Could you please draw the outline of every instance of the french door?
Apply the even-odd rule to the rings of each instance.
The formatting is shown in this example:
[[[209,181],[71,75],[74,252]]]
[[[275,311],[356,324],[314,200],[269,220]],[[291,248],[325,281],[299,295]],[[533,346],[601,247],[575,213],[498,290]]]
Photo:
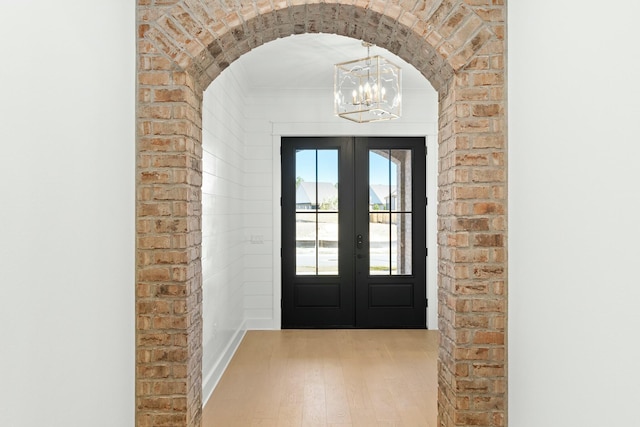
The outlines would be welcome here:
[[[426,226],[425,138],[357,137],[285,137],[282,143],[282,328],[424,328],[426,324]]]

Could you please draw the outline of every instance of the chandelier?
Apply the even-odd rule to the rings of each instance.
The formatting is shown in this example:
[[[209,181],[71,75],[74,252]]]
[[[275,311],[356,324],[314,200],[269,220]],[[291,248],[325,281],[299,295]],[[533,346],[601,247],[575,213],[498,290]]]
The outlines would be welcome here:
[[[401,114],[401,68],[381,56],[370,56],[370,50],[371,44],[363,42],[363,46],[367,48],[367,58],[340,63],[335,65],[334,82],[334,111],[337,116],[359,123],[389,120],[399,118]]]

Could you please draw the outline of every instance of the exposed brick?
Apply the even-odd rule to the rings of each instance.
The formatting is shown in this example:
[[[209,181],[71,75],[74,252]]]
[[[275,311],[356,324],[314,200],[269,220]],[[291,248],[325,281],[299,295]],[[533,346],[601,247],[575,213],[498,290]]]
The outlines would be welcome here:
[[[183,362],[187,361],[188,356],[188,352],[184,348],[170,349],[163,348],[161,349],[154,349],[151,353],[151,360],[154,362]]]
[[[473,87],[464,88],[460,89],[460,93],[459,96],[461,101],[485,101],[494,100],[494,90],[497,90],[497,88],[492,88],[472,86]],[[483,134],[474,135],[476,138],[485,136]]]
[[[185,264],[189,261],[188,257],[188,253],[183,251],[167,251],[163,252],[156,252],[154,255],[154,262],[158,264]]]
[[[186,218],[179,218],[175,219],[160,219],[153,221],[153,230],[157,233],[163,234],[166,233],[180,232],[184,232],[188,231],[187,221]]]
[[[504,246],[504,235],[500,234],[476,234],[474,237],[474,243],[473,241],[474,246],[491,247],[499,247]]]
[[[169,249],[171,246],[171,240],[170,236],[147,236],[145,237],[141,237],[137,239],[138,244],[138,248],[143,249]]]
[[[504,333],[500,332],[479,331],[474,334],[473,343],[478,344],[495,344],[500,345],[504,344]]]
[[[498,104],[476,104],[472,106],[472,115],[475,117],[492,117],[497,115],[502,114],[502,106]]]
[[[167,216],[171,215],[171,203],[143,203],[138,205],[138,215],[141,217],[151,216],[152,217],[163,216]]]
[[[498,216],[500,217],[494,217],[491,222],[491,229],[495,231],[506,231],[507,229],[507,224],[506,217],[502,216]],[[505,262],[507,257],[503,254],[501,258],[497,257],[493,259],[497,262]]]
[[[461,119],[454,121],[453,126],[454,132],[458,133],[474,133],[481,132],[479,133],[488,132],[491,130],[490,121],[486,119],[470,118],[472,119]]]
[[[181,413],[159,414],[153,414],[153,427],[172,427],[192,425],[201,425],[199,424],[187,424],[187,417],[186,413],[182,412]]]
[[[187,390],[187,386],[186,381],[168,381],[164,382],[155,382],[151,383],[151,393],[159,396],[168,395],[186,394]]]
[[[143,171],[140,175],[140,183],[167,183],[171,181],[171,175],[169,172],[147,171]]]
[[[489,197],[490,190],[488,187],[474,186],[466,186],[462,187],[454,187],[453,192],[454,197],[458,199],[485,199]]]
[[[478,135],[474,137],[472,145],[474,149],[475,148],[481,149],[484,148],[504,148],[504,136],[499,134],[497,135]]]
[[[187,294],[186,286],[183,284],[166,284],[162,285],[158,285],[156,288],[156,296],[168,296],[177,297],[186,296]]]
[[[439,238],[442,236],[446,238],[446,240],[444,240],[448,246],[455,247],[469,247],[469,235],[466,233],[456,233],[454,234],[444,235],[440,235]]]
[[[505,207],[502,203],[486,202],[481,202],[479,203],[473,203],[473,213],[478,215],[493,214],[505,214]]]
[[[489,392],[491,389],[491,382],[483,378],[473,378],[471,379],[460,379],[456,381],[456,390],[460,392],[467,393],[478,393]]]
[[[484,70],[489,69],[490,65],[490,59],[486,57],[476,57],[468,63],[466,67],[467,70]]]
[[[505,374],[505,369],[504,364],[492,364],[478,363],[474,363],[472,372],[474,376],[491,378],[492,377],[503,377]],[[495,382],[493,388],[496,389],[496,384]]]
[[[171,305],[168,301],[156,300],[139,300],[137,304],[138,313],[140,314],[163,313],[167,314],[171,313],[172,309]]]
[[[465,9],[460,8],[449,17],[439,29],[440,34],[446,37],[448,37],[452,34],[454,29],[469,15],[469,11]]]
[[[505,409],[505,401],[502,397],[484,396],[475,396],[473,399],[473,409],[480,411],[503,410]]]
[[[142,366],[138,366],[137,371],[137,375],[143,378],[169,378],[171,371],[171,367],[164,365],[144,365]]]
[[[461,411],[456,414],[454,419],[455,425],[466,426],[489,426],[490,414],[485,412],[469,412]]]
[[[500,397],[500,399],[504,402],[500,405],[499,409],[501,410],[492,412],[491,416],[492,418],[493,426],[498,427],[505,427],[506,425],[506,402],[504,398]],[[500,392],[503,393],[505,392]]]
[[[155,156],[153,158],[152,166],[157,168],[170,167],[187,167],[189,160],[189,156],[185,155],[175,154],[171,155],[168,154]]]
[[[188,324],[186,316],[156,316],[152,318],[152,325],[153,329],[161,330],[186,329]]]
[[[163,397],[155,396],[151,398],[138,398],[138,409],[150,411],[155,411],[170,410],[172,407],[172,399]]]
[[[473,277],[479,279],[500,279],[504,278],[504,267],[500,265],[495,266],[491,265],[477,265],[473,267]]]
[[[138,276],[139,280],[146,281],[161,282],[165,282],[169,280],[171,276],[171,272],[169,268],[163,267],[159,267],[149,268],[149,267],[138,271]]]
[[[473,40],[472,36],[477,30],[483,26],[482,20],[477,16],[473,14],[469,14],[469,18],[461,25],[449,39],[449,40],[454,46],[461,47],[468,43],[471,40]]]
[[[489,218],[456,218],[454,230],[477,231],[485,231],[489,230]]]
[[[484,249],[479,249],[475,248],[471,249],[461,248],[452,248],[451,251],[451,255],[450,259],[454,262],[467,263],[465,262],[481,263],[488,262],[490,258],[490,254],[488,250]],[[474,285],[468,289],[471,289],[472,287],[483,286],[482,282]]]
[[[480,86],[495,85],[502,85],[504,82],[504,77],[502,73],[496,72],[482,72],[480,73],[473,74],[473,79],[474,85]]]
[[[456,155],[455,158],[456,159],[455,164],[461,166],[477,166],[475,165],[481,166],[489,164],[489,158],[488,154],[483,153],[477,154],[466,154],[461,153]]]
[[[505,171],[502,169],[477,169],[472,171],[471,182],[505,182]]]
[[[168,85],[171,81],[171,76],[169,72],[163,71],[155,71],[153,72],[142,72],[138,74],[139,83],[142,85],[157,86]]]
[[[167,137],[153,137],[140,139],[139,145],[140,151],[161,152],[182,152],[186,151],[187,142],[187,138],[181,136]]]
[[[471,314],[469,315],[459,315],[455,317],[454,327],[459,328],[470,328],[474,329],[483,328],[489,328],[489,318],[486,316],[480,316]],[[475,340],[474,338],[474,343],[476,343]]]
[[[139,234],[148,234],[151,232],[152,228],[152,221],[143,219],[138,219],[136,222],[136,232]],[[147,258],[143,260],[139,260],[139,264],[137,265],[145,265],[149,264],[148,259],[149,261],[149,257],[147,257]],[[139,254],[141,253],[140,251]]]
[[[469,364],[459,364],[455,366],[455,373],[456,377],[468,377],[470,370]],[[460,398],[458,406],[461,409],[469,409],[469,398],[465,396]]]
[[[490,312],[505,313],[505,305],[506,303],[504,299],[495,299],[491,300],[487,299],[478,299],[472,301],[472,310],[475,312],[484,312],[482,313]]]
[[[139,334],[137,341],[139,347],[149,346],[151,347],[169,345],[173,343],[173,335],[166,333],[161,333],[147,332],[149,333]]]
[[[454,353],[454,357],[459,360],[487,360],[489,356],[489,348],[476,347],[468,348],[461,347],[463,348],[456,348]]]
[[[155,102],[184,102],[188,101],[191,97],[191,93],[188,89],[183,87],[178,88],[164,89],[153,89],[153,98]]]

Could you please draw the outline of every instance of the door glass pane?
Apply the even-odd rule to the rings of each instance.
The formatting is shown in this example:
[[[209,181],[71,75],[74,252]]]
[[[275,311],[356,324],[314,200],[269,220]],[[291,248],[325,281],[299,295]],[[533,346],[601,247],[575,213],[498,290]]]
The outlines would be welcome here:
[[[298,212],[296,215],[296,275],[316,275],[317,256],[316,221],[316,213],[302,213]]]
[[[388,212],[370,212],[369,237],[369,243],[370,275],[391,275],[391,261],[390,222],[391,214]]]
[[[390,173],[389,150],[370,150],[369,155],[369,207],[371,211],[388,211],[390,207],[392,189],[390,185]]]
[[[317,174],[316,165],[316,150],[297,150],[295,163],[296,167],[296,211],[305,210],[314,210],[317,205],[316,196],[316,178]]]
[[[391,217],[391,275],[408,275],[412,274],[412,243],[411,214],[407,213],[398,214],[394,213]]]
[[[322,211],[330,211],[337,212],[338,208],[338,173],[337,169],[338,163],[338,154],[337,150],[317,150],[317,185],[318,209]]]
[[[402,150],[390,150],[390,184],[392,191],[391,197],[392,201],[391,206],[391,210],[401,212],[410,212],[412,209],[411,205],[412,193],[412,167],[411,150],[404,149]]]
[[[407,275],[412,274],[411,207],[412,189],[411,182],[411,150],[381,150],[377,149],[369,151],[369,189],[370,275]]]
[[[318,264],[317,274],[322,275],[338,275],[338,213],[326,213],[322,212],[318,214],[318,257],[317,266]]]
[[[318,150],[296,150],[296,275],[335,275],[339,274],[338,265],[338,242],[338,150],[334,149]]]

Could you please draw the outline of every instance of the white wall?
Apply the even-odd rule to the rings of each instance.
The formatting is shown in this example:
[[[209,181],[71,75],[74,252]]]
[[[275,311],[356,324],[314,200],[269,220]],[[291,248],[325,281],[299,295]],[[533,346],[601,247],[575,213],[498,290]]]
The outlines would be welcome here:
[[[245,202],[244,221],[246,228],[246,238],[244,271],[245,283],[244,315],[249,329],[274,329],[274,310],[279,310],[279,306],[273,303],[274,288],[273,275],[276,261],[274,249],[274,198],[279,197],[279,193],[273,186],[275,174],[279,174],[279,167],[273,165],[272,123],[269,119],[279,107],[275,104],[266,105],[262,111],[255,111],[251,105],[254,95],[244,98],[245,108],[243,120],[245,131]],[[232,66],[245,85],[250,83],[244,76],[242,66],[237,63],[242,63],[242,59]]]
[[[244,163],[244,130],[243,125],[242,94],[234,74],[229,69],[218,77],[203,94],[203,132],[202,243],[203,305],[203,398],[207,400],[241,339],[244,331],[244,245],[245,235],[243,219],[244,210]]]
[[[626,0],[605,5],[575,0],[533,2],[509,2],[509,16],[509,396],[510,425],[517,427],[626,426],[639,425],[637,410],[640,399],[637,338],[640,334],[640,276],[638,268],[640,233],[638,222],[640,199],[638,164],[640,157],[639,57],[637,23],[640,7],[636,1]]]
[[[135,36],[135,5],[129,0],[94,1],[0,0],[3,59],[0,69],[1,92],[0,113],[0,424],[4,427],[69,426],[134,426],[134,298]]]

